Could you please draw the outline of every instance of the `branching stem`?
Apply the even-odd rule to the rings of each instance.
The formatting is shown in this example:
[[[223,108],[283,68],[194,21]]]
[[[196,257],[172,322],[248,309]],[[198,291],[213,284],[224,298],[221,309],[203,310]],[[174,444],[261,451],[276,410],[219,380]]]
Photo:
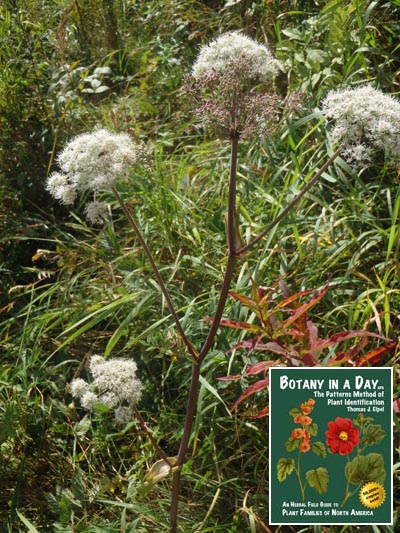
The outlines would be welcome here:
[[[219,325],[227,299],[237,256],[235,248],[236,187],[238,136],[233,134],[231,142],[231,156],[228,201],[228,218],[227,231],[228,253],[227,263],[224,278],[220,292],[216,311],[214,315],[212,324],[206,339],[198,355],[198,361],[194,362],[192,366],[192,374],[186,412],[184,427],[176,464],[180,467],[185,461],[190,439],[193,422],[196,414],[196,409],[198,396],[201,364],[211,348],[216,336]],[[173,481],[170,514],[170,533],[176,533],[178,505],[180,490],[180,478],[181,474],[180,469],[173,473]]]
[[[198,356],[194,347],[186,335],[184,331],[171,299],[168,291],[150,250],[128,208],[118,191],[114,186],[112,191],[128,220],[147,257],[165,299],[168,307],[175,322],[179,334],[193,359],[197,362]]]
[[[136,406],[134,404],[133,409],[134,413],[139,422],[140,425],[143,431],[145,432],[157,453],[168,465],[171,469],[174,465],[170,461],[164,451],[160,447],[154,437],[151,431],[144,420]]]
[[[275,219],[260,232],[260,234],[251,241],[248,244],[237,250],[237,254],[243,254],[251,248],[257,243],[279,223],[303,197],[311,188],[320,177],[330,166],[336,158],[340,153],[342,148],[339,146],[333,154],[315,174],[307,183],[304,187],[299,193],[279,214]]]
[[[183,432],[175,465],[171,464],[166,455],[160,448],[135,406],[135,413],[143,429],[149,437],[159,456],[171,466],[177,466],[173,473],[172,491],[170,513],[170,533],[176,533],[177,529],[178,507],[180,491],[181,467],[185,462],[195,417],[198,397],[201,365],[214,343],[225,306],[231,283],[237,258],[245,253],[265,236],[295,206],[333,162],[341,151],[340,146],[307,183],[297,196],[283,209],[279,215],[252,240],[247,245],[237,248],[238,243],[236,237],[236,191],[238,148],[239,136],[234,129],[231,134],[231,155],[228,200],[227,233],[228,255],[224,277],[220,291],[217,306],[209,332],[199,352],[198,353],[184,332],[180,321],[163,280],[149,248],[124,201],[117,190],[113,187],[113,192],[136,235],[149,261],[180,335],[188,350],[193,360],[192,371]],[[298,464],[297,472],[303,496],[304,492],[300,477],[300,465]]]

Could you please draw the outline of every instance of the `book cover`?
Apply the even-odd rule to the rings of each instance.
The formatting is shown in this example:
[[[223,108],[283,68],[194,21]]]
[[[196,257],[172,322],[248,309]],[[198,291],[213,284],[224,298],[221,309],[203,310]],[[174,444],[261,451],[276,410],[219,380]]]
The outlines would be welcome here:
[[[270,525],[297,524],[303,525],[324,524],[363,524],[388,525],[392,524],[393,500],[392,472],[393,442],[393,413],[392,406],[393,376],[391,368],[296,368],[274,367],[270,369],[269,470],[270,477],[269,508]]]

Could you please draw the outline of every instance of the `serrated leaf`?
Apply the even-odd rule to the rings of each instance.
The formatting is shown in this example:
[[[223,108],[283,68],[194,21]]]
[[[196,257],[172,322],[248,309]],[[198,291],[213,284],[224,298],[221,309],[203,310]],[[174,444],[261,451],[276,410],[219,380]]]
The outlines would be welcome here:
[[[294,459],[290,458],[281,458],[278,460],[277,467],[277,473],[278,481],[283,482],[286,478],[286,477],[292,473],[294,469],[295,465],[295,463]]]
[[[329,479],[329,475],[327,469],[322,467],[318,467],[317,469],[306,471],[306,479],[310,487],[314,488],[319,494],[326,493]]]
[[[382,455],[377,453],[371,453],[365,456],[356,456],[353,460],[346,464],[345,471],[346,478],[353,484],[357,484],[372,481],[377,482],[382,484],[386,476],[386,472]]]
[[[362,428],[373,422],[374,419],[371,417],[367,417],[362,413],[358,413],[357,418],[355,419],[353,419],[353,424],[358,427]]]
[[[327,451],[325,446],[323,442],[318,441],[313,443],[312,444],[311,449],[313,453],[320,457],[325,458],[327,455]]]
[[[361,439],[362,444],[369,446],[379,443],[386,435],[386,433],[379,424],[370,424],[363,429],[363,435]]]

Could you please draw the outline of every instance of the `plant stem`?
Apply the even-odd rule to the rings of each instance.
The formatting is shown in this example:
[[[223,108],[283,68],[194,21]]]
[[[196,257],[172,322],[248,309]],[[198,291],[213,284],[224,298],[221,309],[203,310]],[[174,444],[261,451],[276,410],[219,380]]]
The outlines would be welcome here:
[[[171,469],[174,465],[170,461],[165,453],[159,446],[153,435],[140,413],[136,406],[134,404],[133,409],[135,415],[138,420],[141,427],[148,437],[160,458],[164,460],[168,465]]]
[[[303,485],[301,480],[300,461],[301,454],[300,449],[298,455],[298,460],[297,465],[296,472],[299,483],[300,488],[303,502],[305,501],[305,489]]]
[[[258,242],[269,232],[275,227],[278,223],[303,197],[311,188],[320,177],[330,166],[336,158],[340,153],[342,148],[339,146],[333,154],[307,183],[304,187],[299,193],[278,215],[274,220],[261,231],[261,233],[246,245],[236,251],[237,254],[242,254],[246,252]]]
[[[192,374],[188,399],[184,427],[176,464],[177,466],[181,466],[185,461],[190,439],[192,427],[196,413],[196,408],[198,396],[201,364],[211,348],[216,336],[219,325],[229,292],[230,285],[233,275],[237,255],[235,247],[236,187],[237,160],[238,152],[238,136],[233,135],[231,141],[231,156],[228,201],[228,218],[227,231],[228,253],[227,264],[216,310],[210,330],[204,343],[197,357],[197,361],[193,362],[192,369]],[[173,480],[170,513],[170,533],[175,533],[177,525],[177,517],[180,488],[180,482],[181,472],[180,469],[173,473]]]
[[[128,220],[146,255],[166,301],[168,307],[174,320],[180,336],[182,339],[193,359],[197,362],[198,356],[196,350],[186,335],[183,329],[165,284],[148,246],[140,231],[129,210],[121,196],[115,187],[111,189]]]
[[[247,245],[241,248],[236,248],[236,191],[238,148],[239,137],[233,131],[231,139],[231,155],[228,200],[228,213],[227,234],[228,252],[227,263],[223,282],[220,292],[216,311],[207,337],[192,366],[192,374],[186,412],[184,427],[176,464],[181,467],[185,461],[190,439],[192,427],[195,418],[199,387],[201,364],[209,352],[215,339],[226,302],[237,258],[255,244],[283,218],[306,193],[340,153],[339,147],[321,168],[311,179],[297,196],[278,216],[273,222],[269,225],[252,241]],[[178,507],[180,490],[181,468],[173,473],[173,478],[170,513],[170,533],[176,533]],[[300,456],[297,473],[302,494],[304,501],[305,495],[305,489],[302,484],[300,473]]]
[[[170,515],[170,533],[176,533],[181,476],[181,467],[185,462],[195,416],[198,397],[201,365],[213,345],[227,300],[237,258],[243,254],[263,238],[300,200],[340,153],[339,147],[321,168],[309,181],[302,190],[275,219],[255,238],[245,246],[237,248],[238,243],[236,237],[236,191],[238,148],[239,137],[235,129],[231,136],[231,154],[228,199],[227,236],[228,252],[226,268],[220,292],[217,306],[209,332],[199,352],[198,353],[184,332],[181,324],[161,275],[148,246],[125,203],[117,190],[113,186],[113,192],[136,235],[149,261],[174,320],[179,333],[193,359],[191,380],[187,403],[186,413],[182,436],[176,462],[174,466],[178,467],[173,473]],[[142,427],[150,439],[158,454],[172,467],[165,453],[161,450],[135,406],[135,413]],[[300,471],[300,456],[296,471],[304,501],[305,495],[305,489],[302,485]]]
[[[171,496],[170,517],[170,523],[169,521],[170,529],[170,533],[176,533],[177,527],[178,508],[180,488],[181,474],[181,468],[173,472],[172,492]]]

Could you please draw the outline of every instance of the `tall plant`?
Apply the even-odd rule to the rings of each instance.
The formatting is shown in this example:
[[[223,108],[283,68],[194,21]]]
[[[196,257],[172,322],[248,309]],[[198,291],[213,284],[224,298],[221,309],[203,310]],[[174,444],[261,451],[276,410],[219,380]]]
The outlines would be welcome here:
[[[240,234],[237,214],[238,146],[243,139],[250,140],[262,135],[268,136],[279,118],[283,107],[288,105],[289,98],[284,105],[273,89],[273,79],[281,67],[266,46],[262,46],[238,31],[223,35],[202,48],[191,72],[185,81],[184,90],[194,102],[196,117],[218,137],[230,143],[230,163],[227,199],[226,224],[227,256],[225,270],[214,315],[207,336],[199,347],[188,336],[158,266],[138,224],[119,190],[120,181],[127,181],[134,169],[149,169],[149,154],[144,144],[133,142],[127,134],[115,134],[103,129],[80,135],[68,143],[57,159],[61,170],[50,175],[46,186],[54,197],[70,206],[80,193],[88,191],[95,196],[86,208],[87,215],[95,223],[107,220],[108,214],[105,204],[97,198],[104,191],[111,191],[116,198],[147,258],[170,312],[187,355],[193,360],[184,424],[176,456],[172,458],[167,456],[156,441],[138,410],[141,386],[135,375],[136,367],[133,363],[119,360],[106,361],[97,355],[91,358],[90,369],[93,379],[91,385],[79,378],[71,383],[71,390],[85,408],[92,409],[99,404],[115,411],[116,418],[123,422],[135,416],[153,444],[160,458],[153,466],[148,475],[149,485],[173,473],[170,518],[170,532],[176,532],[182,467],[185,463],[195,417],[202,366],[215,341],[237,262],[269,232],[299,201],[342,152],[346,158],[360,162],[363,154],[369,160],[374,153],[360,149],[368,145],[384,151],[390,160],[400,159],[394,140],[400,129],[400,104],[370,87],[334,95],[327,99],[324,106],[326,114],[336,121],[334,139],[338,147],[292,201],[259,233],[243,244]],[[382,143],[383,135],[390,136],[391,142]],[[383,108],[386,112],[385,121],[379,117]]]

